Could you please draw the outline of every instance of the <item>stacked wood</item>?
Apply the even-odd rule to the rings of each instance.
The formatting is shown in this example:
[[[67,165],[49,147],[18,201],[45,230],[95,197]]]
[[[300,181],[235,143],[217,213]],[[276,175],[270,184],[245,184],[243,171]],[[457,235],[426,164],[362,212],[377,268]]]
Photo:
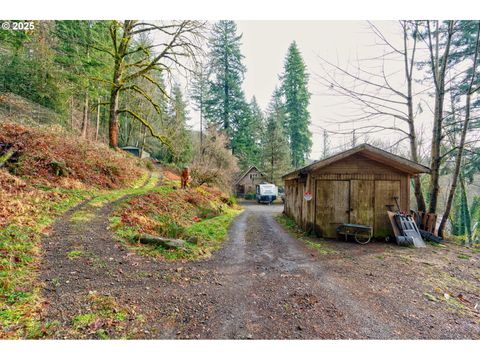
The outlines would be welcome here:
[[[437,220],[437,214],[433,213],[418,212],[414,212],[413,214],[416,222],[421,230],[424,230],[431,233],[435,233]],[[417,213],[420,218],[418,219],[417,217]]]

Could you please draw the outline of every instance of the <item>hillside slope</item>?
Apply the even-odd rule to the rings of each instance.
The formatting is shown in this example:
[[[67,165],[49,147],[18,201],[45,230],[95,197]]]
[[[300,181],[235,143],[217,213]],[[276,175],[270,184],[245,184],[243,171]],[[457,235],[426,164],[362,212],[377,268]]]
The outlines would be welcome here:
[[[239,210],[228,197],[217,189],[205,186],[184,190],[180,189],[179,175],[173,170],[157,169],[149,162],[134,157],[122,151],[114,151],[103,145],[80,139],[58,127],[33,127],[0,121],[0,160],[3,164],[0,169],[0,338],[36,338],[52,336],[60,330],[45,317],[45,313],[55,313],[61,304],[60,300],[51,301],[45,289],[57,284],[58,280],[78,272],[74,268],[79,261],[86,262],[81,268],[90,270],[100,278],[97,267],[110,260],[106,253],[129,248],[142,254],[155,257],[157,261],[168,260],[191,260],[208,256],[214,250],[219,248],[227,233],[228,226]],[[140,233],[199,240],[180,250],[164,249],[157,246],[141,245],[131,241],[133,236]],[[119,337],[128,336],[116,319],[114,330],[109,327],[104,330]],[[74,337],[85,336],[78,330],[69,328],[67,323],[67,330]]]
[[[8,122],[0,122],[0,159],[10,153],[14,153],[0,169],[0,337],[33,337],[38,330],[39,323],[35,321],[38,311],[41,285],[37,279],[39,263],[42,255],[41,242],[42,234],[48,234],[52,223],[68,209],[93,196],[119,190],[113,189],[134,188],[146,181],[149,172],[143,162],[122,152],[115,152],[103,146],[78,139],[58,127],[38,128],[28,127]]]

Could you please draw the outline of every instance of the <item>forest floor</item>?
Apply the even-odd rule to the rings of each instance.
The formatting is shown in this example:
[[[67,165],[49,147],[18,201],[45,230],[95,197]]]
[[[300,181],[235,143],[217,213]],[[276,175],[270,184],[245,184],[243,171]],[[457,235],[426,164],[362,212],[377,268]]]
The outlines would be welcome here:
[[[480,286],[479,253],[456,245],[430,246],[424,249],[402,248],[384,242],[373,242],[364,246],[348,242],[317,240],[305,237],[281,214],[283,207],[279,205],[268,206],[244,202],[245,211],[236,218],[230,227],[228,241],[209,258],[197,261],[163,261],[140,254],[122,245],[109,230],[109,219],[121,197],[95,205],[85,202],[67,212],[54,226],[50,235],[44,238],[44,259],[41,269],[41,277],[45,285],[43,296],[45,300],[42,320],[46,325],[46,338],[208,338],[249,339],[294,338],[323,339],[372,338],[377,339],[480,338]]]

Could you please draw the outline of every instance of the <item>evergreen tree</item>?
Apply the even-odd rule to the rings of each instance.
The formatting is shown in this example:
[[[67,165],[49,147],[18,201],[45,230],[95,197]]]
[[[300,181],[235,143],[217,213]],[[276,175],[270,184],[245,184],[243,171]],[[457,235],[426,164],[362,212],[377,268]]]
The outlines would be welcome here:
[[[463,235],[464,234],[464,230],[461,225],[462,219],[462,198],[459,190],[457,187],[455,194],[452,211],[450,215],[451,230],[451,234],[457,236]]]
[[[51,21],[40,21],[35,23],[35,31],[29,32],[10,30],[0,30],[0,40],[2,44],[2,50],[0,54],[0,91],[11,92],[21,96],[60,113],[65,110],[65,91],[62,81],[61,69],[55,62],[54,43],[56,39],[54,35],[55,23]]]
[[[205,64],[200,64],[195,71],[191,86],[190,94],[195,110],[199,111],[200,119],[200,149],[204,148],[203,147],[203,143],[204,131],[205,127],[204,120],[206,112],[206,108],[209,96],[208,89],[208,68]]]
[[[110,56],[103,52],[95,49],[101,46],[107,46],[110,42],[108,34],[110,22],[106,21],[95,21],[64,20],[55,22],[55,32],[57,39],[55,48],[56,52],[56,62],[61,65],[64,70],[63,75],[70,88],[70,92],[71,100],[78,99],[82,100],[78,103],[82,108],[83,116],[81,127],[81,132],[83,137],[87,137],[87,125],[89,121],[89,113],[92,108],[98,106],[100,97],[107,97],[109,90],[107,84],[109,79],[105,76],[113,66],[113,62]]]
[[[281,99],[281,92],[277,89],[275,89],[268,109],[268,113],[262,139],[262,168],[268,176],[269,181],[278,185],[282,183],[281,176],[288,172],[291,167],[290,150],[284,126],[285,120],[285,116],[284,105]]]
[[[281,78],[282,84],[281,88],[285,98],[285,104],[286,114],[285,125],[289,139],[292,165],[296,168],[305,164],[312,146],[311,133],[308,127],[310,123],[310,115],[308,109],[310,98],[310,94],[308,90],[308,75],[306,71],[306,66],[295,41],[289,47],[284,66],[284,72]]]
[[[190,132],[187,125],[188,117],[187,107],[188,105],[184,98],[184,96],[179,85],[175,84],[172,89],[171,102],[168,111],[167,121],[168,125],[163,131],[168,134],[172,141],[172,145],[170,149],[170,162],[177,164],[185,165],[191,162],[193,156],[192,149],[192,141]]]
[[[209,62],[209,71],[210,75],[209,86],[209,98],[206,103],[205,116],[208,122],[214,124],[218,129],[226,132],[230,141],[230,145],[234,154],[236,153],[235,144],[239,142],[233,140],[237,129],[247,124],[241,124],[240,117],[245,115],[245,101],[243,92],[241,87],[246,69],[242,62],[243,57],[240,51],[241,39],[242,35],[237,35],[237,28],[234,21],[219,21],[213,25],[212,35],[209,42],[210,47]]]
[[[256,165],[259,158],[259,148],[256,135],[258,130],[257,123],[250,105],[243,100],[241,103],[242,107],[238,110],[238,114],[236,128],[232,141],[232,148],[235,149],[234,155],[239,159],[238,165],[243,172],[255,163]]]
[[[468,201],[465,187],[465,183],[462,175],[460,175],[460,186],[456,190],[455,194],[453,210],[452,214],[450,218],[452,227],[451,231],[452,235],[461,236],[467,235],[470,241],[472,234],[471,210],[468,205]]]
[[[250,108],[252,116],[252,120],[253,124],[252,129],[252,136],[254,145],[253,145],[251,157],[250,161],[251,165],[256,165],[258,166],[261,162],[261,140],[264,133],[265,123],[265,116],[259,105],[255,96],[253,96],[250,104]]]

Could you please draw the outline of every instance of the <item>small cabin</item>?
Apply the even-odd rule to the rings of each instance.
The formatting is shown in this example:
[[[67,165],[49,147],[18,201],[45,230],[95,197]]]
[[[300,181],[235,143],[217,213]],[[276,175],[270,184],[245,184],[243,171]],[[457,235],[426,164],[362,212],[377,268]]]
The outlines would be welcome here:
[[[366,225],[373,227],[373,237],[384,237],[392,234],[391,226],[387,213],[388,209],[397,211],[397,200],[401,211],[408,211],[410,207],[410,183],[411,177],[423,173],[429,173],[430,169],[422,165],[367,144],[363,144],[314,163],[289,173],[282,177],[285,182],[285,213],[299,224],[304,230],[315,232],[318,236],[328,238],[336,237],[336,230],[339,225],[346,223]]]
[[[246,172],[241,174],[238,178],[234,184],[234,191],[237,197],[243,197],[247,194],[254,194],[256,190],[256,185],[258,185],[266,180],[266,176],[255,166],[251,166]]]

